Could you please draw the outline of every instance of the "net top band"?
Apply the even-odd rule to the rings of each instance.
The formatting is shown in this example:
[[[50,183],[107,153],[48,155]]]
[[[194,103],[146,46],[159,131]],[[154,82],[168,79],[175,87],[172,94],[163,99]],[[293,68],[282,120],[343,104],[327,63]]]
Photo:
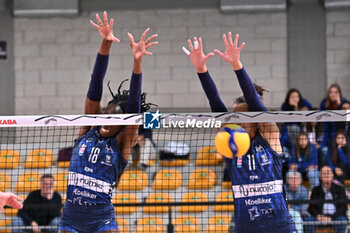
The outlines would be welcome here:
[[[197,121],[206,121],[226,123],[248,123],[271,122],[317,122],[340,121],[349,121],[350,117],[350,111],[346,110],[339,110],[335,111],[297,111],[251,112],[241,112],[209,113],[161,113],[160,119],[162,124],[176,126],[176,122]],[[144,121],[144,114],[123,114],[105,115],[99,114],[101,115],[43,115],[21,116],[0,116],[0,127],[31,127],[54,126],[69,126],[120,125],[142,125]]]

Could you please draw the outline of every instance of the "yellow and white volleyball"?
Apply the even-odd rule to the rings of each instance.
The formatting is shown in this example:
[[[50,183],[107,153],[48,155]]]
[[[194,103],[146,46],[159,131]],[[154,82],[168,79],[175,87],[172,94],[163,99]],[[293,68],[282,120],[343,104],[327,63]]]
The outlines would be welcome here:
[[[228,158],[232,158],[235,156],[240,157],[246,154],[248,151],[250,147],[250,138],[248,133],[241,127],[235,124],[225,124],[223,128],[219,130],[219,131],[216,135],[215,140],[215,144],[217,152]]]

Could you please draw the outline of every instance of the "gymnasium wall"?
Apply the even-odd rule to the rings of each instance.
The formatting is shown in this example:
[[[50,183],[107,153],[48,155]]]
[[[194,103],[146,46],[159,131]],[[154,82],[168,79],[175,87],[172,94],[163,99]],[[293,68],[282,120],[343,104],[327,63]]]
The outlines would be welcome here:
[[[346,98],[350,99],[350,10],[346,11],[336,11],[327,13],[327,75],[328,79],[327,82],[328,86],[333,83],[337,83],[341,86],[343,94]]]
[[[215,8],[198,10],[163,10],[109,11],[109,17],[115,18],[116,22],[115,34],[121,39],[121,43],[112,45],[109,67],[105,81],[111,80],[114,91],[123,79],[130,77],[132,68],[132,57],[126,32],[131,32],[135,38],[139,38],[143,30],[150,25],[152,33],[158,33],[159,45],[151,49],[154,55],[144,58],[143,67],[143,90],[148,93],[149,100],[157,104],[162,108],[199,108],[208,107],[208,103],[199,83],[195,70],[186,55],[182,52],[181,47],[187,44],[187,39],[196,35],[203,37],[205,53],[217,48],[223,50],[222,33],[230,31],[240,34],[241,40],[247,43],[242,53],[242,60],[253,80],[271,91],[265,97],[264,102],[269,107],[278,108],[282,102],[288,89],[287,84],[287,30],[286,13],[233,14],[223,15]],[[15,114],[78,114],[83,112],[84,101],[93,65],[101,40],[98,33],[89,23],[89,19],[94,19],[94,11],[90,14],[85,13],[78,17],[64,18],[14,18],[15,76]],[[350,98],[350,11],[327,12],[327,65],[328,85],[334,82],[341,84],[344,96]],[[242,95],[232,69],[216,55],[207,62],[209,70],[226,105],[230,108],[233,98]],[[111,97],[105,84],[103,103],[106,103]]]
[[[135,38],[139,38],[143,30],[150,25],[152,33],[159,33],[159,45],[151,49],[154,55],[144,58],[143,67],[143,90],[148,93],[149,100],[163,107],[207,107],[208,103],[203,92],[195,71],[190,61],[182,51],[181,47],[187,44],[187,39],[196,35],[203,37],[205,52],[209,52],[216,48],[223,50],[222,33],[230,31],[241,34],[241,41],[247,42],[241,59],[254,80],[272,91],[266,96],[265,102],[269,106],[279,106],[287,90],[286,79],[286,13],[267,14],[236,14],[224,15],[220,14],[218,9],[205,9],[201,10],[160,10],[128,11],[109,11],[109,16],[116,19],[116,35],[121,39],[121,43],[113,45],[111,53],[109,67],[105,81],[111,80],[115,91],[122,80],[130,77],[132,68],[132,58],[128,39],[126,34],[129,30]],[[39,114],[52,113],[59,114],[82,113],[87,89],[93,64],[101,41],[99,34],[89,23],[89,19],[94,19],[94,13],[77,17],[69,18],[15,18],[15,69],[16,91],[16,114]],[[233,98],[241,95],[234,73],[229,65],[223,62],[217,55],[208,61],[209,70],[227,106],[231,106]],[[105,84],[104,95],[104,104],[111,98]]]

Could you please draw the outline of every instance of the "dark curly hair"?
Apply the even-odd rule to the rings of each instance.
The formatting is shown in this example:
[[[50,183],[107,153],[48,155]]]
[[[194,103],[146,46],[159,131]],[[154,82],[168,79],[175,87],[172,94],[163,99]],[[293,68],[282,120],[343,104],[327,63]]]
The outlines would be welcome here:
[[[256,91],[259,95],[261,98],[262,100],[264,92],[269,92],[268,90],[257,84],[253,83]],[[238,98],[234,100],[234,104],[246,104],[246,101],[244,97],[245,96],[242,96],[238,97]]]
[[[127,79],[126,79],[122,81],[118,88],[118,90],[117,94],[114,94],[111,89],[110,85],[110,81],[109,80],[107,85],[110,92],[113,98],[113,99],[108,102],[108,105],[112,103],[118,105],[123,109],[124,113],[128,113],[126,111],[126,106],[129,95],[130,90],[121,90],[124,83],[125,82],[129,80]],[[143,112],[148,111],[151,107],[152,106],[158,106],[152,103],[146,103],[146,99],[147,93],[143,92],[141,95],[141,112]]]

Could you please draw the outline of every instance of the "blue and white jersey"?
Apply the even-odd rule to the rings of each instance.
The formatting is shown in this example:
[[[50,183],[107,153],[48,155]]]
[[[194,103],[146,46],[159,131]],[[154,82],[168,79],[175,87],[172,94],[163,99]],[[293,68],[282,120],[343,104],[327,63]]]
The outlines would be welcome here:
[[[98,204],[111,204],[112,191],[120,175],[123,171],[128,162],[124,159],[117,143],[116,136],[111,138],[104,138],[99,133],[99,127],[96,127],[81,137],[75,140],[75,145],[73,149],[71,161],[70,162],[68,180],[67,197],[67,201],[80,205],[86,206]]]
[[[236,228],[236,232],[272,232],[273,229],[280,229],[280,232],[294,232],[294,225],[289,212],[283,191],[282,168],[282,163],[283,155],[275,153],[257,129],[255,137],[251,141],[251,145],[249,151],[243,157],[232,159],[227,159],[230,176],[232,183],[232,187],[234,195]],[[267,224],[268,221],[272,221],[273,224]]]

